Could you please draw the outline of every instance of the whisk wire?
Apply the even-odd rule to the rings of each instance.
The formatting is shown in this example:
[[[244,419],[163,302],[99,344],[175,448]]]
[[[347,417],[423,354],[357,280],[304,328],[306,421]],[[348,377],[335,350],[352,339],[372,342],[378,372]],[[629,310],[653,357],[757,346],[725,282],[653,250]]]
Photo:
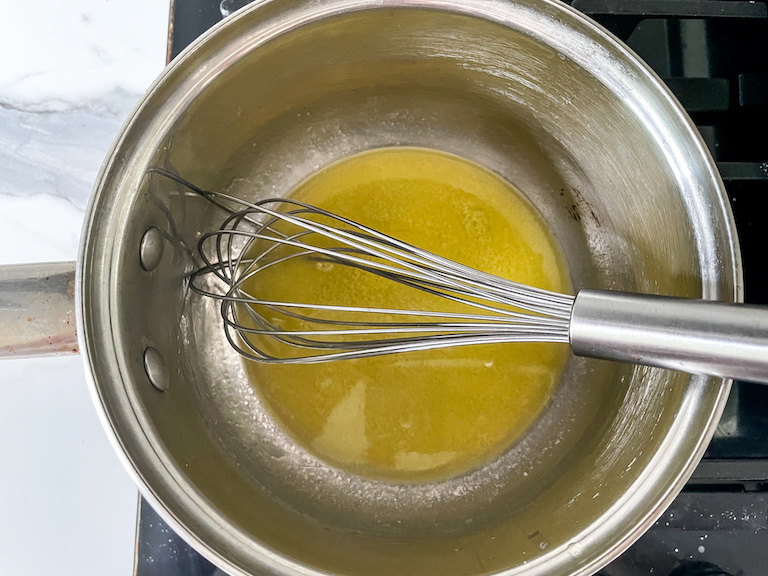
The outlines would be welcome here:
[[[228,342],[242,355],[253,360],[272,363],[312,363],[459,346],[516,342],[568,342],[568,329],[574,297],[516,283],[457,263],[320,208],[291,199],[274,198],[249,202],[224,193],[203,190],[170,172],[156,167],[152,171],[177,183],[229,213],[218,229],[204,234],[198,239],[198,251],[203,265],[189,276],[189,286],[196,294],[221,301],[220,312]],[[252,293],[257,276],[305,260],[353,268],[434,296],[439,301],[451,302],[451,309],[418,310],[339,304],[282,301]]]

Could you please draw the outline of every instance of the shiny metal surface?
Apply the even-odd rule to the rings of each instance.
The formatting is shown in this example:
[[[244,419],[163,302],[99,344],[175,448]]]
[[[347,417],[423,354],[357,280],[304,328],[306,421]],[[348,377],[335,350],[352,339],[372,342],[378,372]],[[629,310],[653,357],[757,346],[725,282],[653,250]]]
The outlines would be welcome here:
[[[75,354],[79,351],[77,337],[75,311],[75,262],[0,266],[0,358],[20,358],[29,356]]]
[[[158,228],[152,225],[144,234],[141,240],[139,248],[139,256],[142,267],[147,271],[153,271],[161,262],[164,249],[164,239],[162,231]]]
[[[199,234],[223,219],[218,208],[147,171],[155,166],[174,171],[201,186],[250,200],[286,195],[302,178],[332,161],[377,146],[408,145],[438,148],[485,165],[513,183],[539,210],[562,245],[575,286],[725,300],[739,300],[741,273],[733,224],[714,165],[686,116],[654,75],[614,39],[563,4],[541,0],[388,0],[343,0],[324,2],[283,0],[257,3],[226,20],[175,60],[130,117],[101,173],[86,220],[78,276],[79,335],[97,403],[115,446],[147,498],[181,536],[230,574],[412,576],[473,574],[588,575],[618,555],[653,522],[688,478],[711,436],[728,393],[727,381],[572,357],[547,409],[521,440],[500,457],[464,475],[438,483],[385,483],[332,468],[293,441],[264,406],[221,330],[219,308],[186,290],[186,275],[200,265],[194,250]],[[169,242],[155,271],[145,272],[135,254],[145,229],[160,227]],[[148,345],[159,350],[168,365],[170,388],[162,395],[147,383],[142,354]]]
[[[314,363],[367,358],[387,354],[499,342],[545,341],[567,343],[573,297],[512,282],[453,262],[317,207],[287,199],[266,199],[252,204],[217,192],[201,192],[218,207],[229,203],[232,214],[215,230],[204,233],[198,243],[199,256],[205,265],[190,276],[189,286],[195,293],[221,302],[222,329],[232,347],[245,358],[259,362],[291,364]],[[264,270],[290,275],[285,265],[299,260],[333,263],[356,268],[440,297],[432,302],[436,307],[417,310],[363,307],[360,302],[339,301],[335,304],[266,300],[247,290]],[[295,319],[302,321],[292,331],[285,328]],[[451,313],[444,308],[449,301],[453,307]]]
[[[693,373],[768,383],[768,311],[765,307],[717,303],[695,300],[588,290],[583,290],[576,297],[570,324],[570,343],[575,354],[662,367]]]
[[[168,371],[167,364],[158,350],[152,347],[147,347],[143,356],[145,370],[150,383],[160,392],[164,392],[168,389],[170,378]]]

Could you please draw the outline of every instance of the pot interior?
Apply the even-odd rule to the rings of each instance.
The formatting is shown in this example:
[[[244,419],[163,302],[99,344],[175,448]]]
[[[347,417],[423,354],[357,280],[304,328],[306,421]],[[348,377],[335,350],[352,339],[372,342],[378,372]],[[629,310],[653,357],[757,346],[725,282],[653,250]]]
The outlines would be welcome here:
[[[544,2],[414,2],[305,3],[289,0],[258,4],[230,20],[194,50],[182,55],[131,119],[98,186],[88,225],[82,277],[84,328],[93,375],[105,414],[145,493],[185,537],[228,571],[248,573],[327,573],[376,575],[481,574],[504,571],[546,575],[590,573],[619,553],[663,510],[703,451],[728,393],[722,381],[661,370],[571,357],[549,405],[524,436],[499,457],[474,470],[442,482],[400,483],[369,480],[329,466],[295,443],[270,414],[247,379],[240,358],[225,341],[217,303],[198,299],[185,288],[184,277],[196,265],[196,243],[201,233],[218,227],[225,215],[207,201],[148,169],[161,166],[200,186],[250,200],[285,195],[311,173],[350,154],[385,146],[418,146],[451,152],[487,167],[511,182],[539,210],[563,248],[574,286],[733,300],[738,269],[732,226],[718,178],[686,118],[649,73],[611,39],[568,8]],[[154,225],[167,235],[159,267],[147,273],[138,257],[142,234]],[[157,348],[167,365],[170,387],[162,394],[148,383],[143,361],[146,346]]]

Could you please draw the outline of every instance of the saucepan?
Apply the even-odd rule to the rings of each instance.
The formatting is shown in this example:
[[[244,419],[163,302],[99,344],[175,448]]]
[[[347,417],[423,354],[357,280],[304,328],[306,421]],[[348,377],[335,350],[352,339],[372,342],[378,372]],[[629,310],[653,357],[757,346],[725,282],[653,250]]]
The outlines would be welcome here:
[[[217,306],[193,296],[186,285],[200,234],[217,227],[223,216],[219,209],[152,169],[160,167],[200,186],[250,199],[284,195],[309,174],[347,155],[382,146],[419,146],[452,152],[487,167],[513,183],[541,213],[563,248],[575,289],[589,287],[732,301],[741,300],[741,266],[735,229],[721,180],[692,123],[663,84],[626,46],[569,6],[550,0],[274,0],[254,3],[206,33],[168,67],[131,114],[104,163],[87,212],[78,264],[5,269],[4,351],[10,354],[81,350],[97,409],[117,452],[148,501],[179,534],[211,561],[233,575],[587,575],[613,560],[659,517],[690,476],[711,437],[729,393],[730,381],[659,369],[571,357],[545,411],[505,453],[466,473],[440,481],[393,482],[363,477],[329,465],[295,442],[267,410],[223,334]]]

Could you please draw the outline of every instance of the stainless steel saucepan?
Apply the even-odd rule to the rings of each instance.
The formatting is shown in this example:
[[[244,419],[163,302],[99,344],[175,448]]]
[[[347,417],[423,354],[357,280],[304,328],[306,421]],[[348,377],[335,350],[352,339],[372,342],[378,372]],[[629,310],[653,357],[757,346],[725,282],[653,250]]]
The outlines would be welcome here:
[[[242,362],[223,337],[216,305],[195,299],[186,288],[185,275],[193,268],[196,237],[222,220],[216,208],[148,170],[156,166],[173,171],[200,186],[249,198],[284,195],[309,173],[342,157],[374,147],[410,144],[450,151],[491,168],[517,186],[541,212],[564,248],[575,288],[590,287],[734,301],[741,299],[741,268],[733,221],[716,168],[688,118],[658,78],[614,37],[564,4],[551,0],[274,0],[252,4],[206,34],[169,65],[129,118],[103,166],[87,214],[74,286],[72,264],[41,269],[15,268],[4,270],[3,350],[9,354],[81,349],[104,426],[141,492],[174,529],[209,559],[231,574],[408,576],[493,574],[558,576],[593,573],[627,548],[665,509],[694,469],[712,435],[728,394],[730,382],[656,369],[572,357],[547,409],[527,433],[501,456],[466,474],[440,482],[389,483],[359,477],[331,467],[297,445],[272,417],[244,377]]]

